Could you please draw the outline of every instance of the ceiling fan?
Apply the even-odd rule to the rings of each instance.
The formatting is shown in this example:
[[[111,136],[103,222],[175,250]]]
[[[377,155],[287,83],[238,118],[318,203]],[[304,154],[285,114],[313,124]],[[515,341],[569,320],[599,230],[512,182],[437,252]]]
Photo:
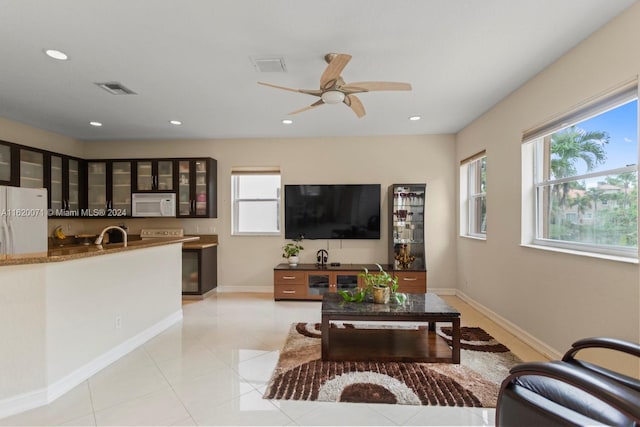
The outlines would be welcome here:
[[[340,75],[353,56],[347,54],[327,53],[324,58],[328,65],[321,76],[319,89],[297,89],[285,87],[263,82],[257,82],[262,85],[290,91],[302,93],[319,97],[319,100],[308,106],[289,113],[291,115],[315,108],[324,104],[334,104],[343,103],[352,109],[359,118],[365,115],[365,109],[360,99],[354,95],[358,93],[377,91],[389,91],[412,90],[410,83],[373,81],[363,82],[359,82],[346,84]]]

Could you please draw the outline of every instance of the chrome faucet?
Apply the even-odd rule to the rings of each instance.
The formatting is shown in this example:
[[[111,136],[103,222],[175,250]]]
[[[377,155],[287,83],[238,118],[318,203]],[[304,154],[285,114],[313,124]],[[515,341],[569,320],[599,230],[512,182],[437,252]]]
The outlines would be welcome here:
[[[123,239],[124,247],[128,246],[127,245],[127,232],[121,227],[113,225],[104,228],[94,243],[97,245],[101,245],[104,238],[104,235],[108,230],[115,229],[119,230],[123,235]]]

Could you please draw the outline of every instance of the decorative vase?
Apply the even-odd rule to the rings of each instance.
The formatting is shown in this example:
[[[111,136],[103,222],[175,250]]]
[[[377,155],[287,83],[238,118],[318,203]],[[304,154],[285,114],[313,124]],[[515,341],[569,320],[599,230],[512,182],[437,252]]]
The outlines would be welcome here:
[[[380,304],[384,304],[389,303],[390,299],[390,288],[386,287],[381,288],[377,287],[373,287],[372,290],[373,299],[374,303]]]
[[[299,256],[291,256],[288,258],[288,262],[291,267],[296,267],[299,261]]]

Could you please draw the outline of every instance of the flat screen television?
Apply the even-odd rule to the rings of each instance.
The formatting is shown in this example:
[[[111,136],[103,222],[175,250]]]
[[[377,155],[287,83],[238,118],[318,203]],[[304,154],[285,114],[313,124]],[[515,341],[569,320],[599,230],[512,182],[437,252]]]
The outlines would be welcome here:
[[[284,199],[285,211],[285,239],[295,239],[301,236],[305,239],[380,239],[381,184],[346,184],[344,185],[285,185]]]

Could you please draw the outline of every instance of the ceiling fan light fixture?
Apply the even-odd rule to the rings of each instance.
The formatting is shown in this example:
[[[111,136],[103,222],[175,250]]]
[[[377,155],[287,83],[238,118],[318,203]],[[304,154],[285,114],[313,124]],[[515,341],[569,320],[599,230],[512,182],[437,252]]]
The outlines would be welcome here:
[[[321,97],[323,102],[327,104],[338,104],[343,102],[345,97],[345,95],[343,92],[335,90],[330,90],[323,93],[322,93]]]
[[[293,123],[293,120],[289,119],[285,119],[281,120],[281,123],[287,125],[289,125]]]

